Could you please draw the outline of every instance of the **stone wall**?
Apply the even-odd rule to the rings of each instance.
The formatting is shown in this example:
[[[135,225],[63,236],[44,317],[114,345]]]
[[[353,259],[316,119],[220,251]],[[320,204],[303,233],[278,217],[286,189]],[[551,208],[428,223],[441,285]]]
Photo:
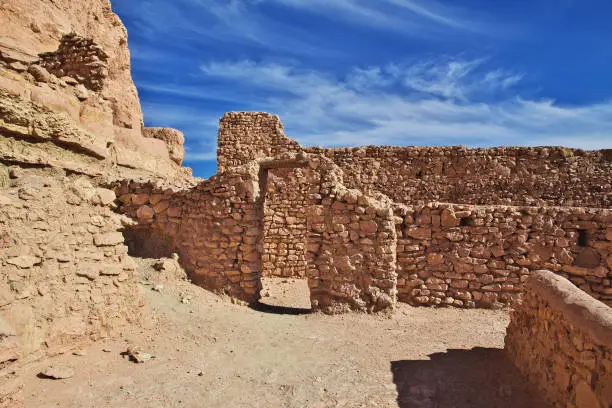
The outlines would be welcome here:
[[[122,204],[121,211],[138,220],[141,234],[135,234],[137,241],[131,244],[136,246],[157,244],[179,253],[182,266],[188,271],[193,282],[211,290],[219,291],[248,302],[258,300],[260,287],[261,255],[258,246],[261,236],[263,215],[261,211],[257,168],[248,166],[229,173],[214,176],[191,189],[177,192],[158,188],[152,184],[126,183],[116,188]]]
[[[129,183],[118,186],[117,191],[122,204],[121,211],[139,220],[133,244],[135,248],[158,240],[158,245],[179,253],[181,262],[194,282],[208,289],[225,293],[250,303],[256,302],[260,297],[261,276],[266,273],[265,264],[272,259],[267,257],[281,247],[304,251],[305,261],[303,266],[310,285],[313,309],[333,313],[350,310],[377,311],[393,308],[396,298],[395,246],[396,238],[390,200],[382,198],[371,198],[342,186],[341,170],[324,157],[285,154],[268,159],[259,159],[212,177],[192,189],[181,191],[164,190],[150,184]],[[308,188],[306,211],[308,221],[305,232],[300,232],[301,242],[292,241],[298,236],[274,231],[274,225],[265,226],[265,194],[270,172],[278,172],[282,169],[300,170]],[[275,240],[277,247],[265,246]],[[263,235],[267,227],[269,235]]]
[[[229,112],[224,115],[219,124],[217,159],[217,173],[222,173],[232,168],[244,165],[256,159],[276,156],[288,152],[297,152],[302,149],[297,142],[286,137],[283,131],[283,126],[278,116],[259,112]]]
[[[612,163],[609,150],[588,152],[559,147],[468,149],[461,147],[372,147],[337,149],[303,148],[284,136],[278,116],[260,113],[228,113],[220,121],[218,167],[225,169],[269,155],[290,151],[310,152],[312,157],[325,157],[341,169],[342,184],[373,196],[382,191],[395,201],[397,228],[397,263],[399,300],[419,305],[448,305],[464,307],[495,307],[513,302],[521,292],[523,283],[531,270],[546,268],[568,277],[577,285],[602,300],[612,302],[610,239],[607,235],[612,223],[610,210],[589,207],[610,207],[612,203]],[[305,203],[313,204],[304,194],[310,188],[309,179],[293,171],[274,171],[269,177],[266,201],[264,241],[264,274],[281,276],[303,276],[302,247],[304,236]],[[439,198],[458,203],[484,203],[488,205],[439,204]],[[517,206],[499,205],[504,203],[521,204]],[[569,207],[577,202],[584,207]],[[555,207],[551,204],[562,204],[568,207]]]
[[[369,197],[356,190],[350,190],[342,185],[342,173],[339,168],[321,157],[313,157],[310,161],[311,168],[327,168],[321,172],[320,188],[312,191],[311,196],[313,200],[307,211],[308,236],[307,241],[307,272],[313,309],[319,309],[329,313],[343,312],[349,310],[374,312],[393,309],[396,302],[396,246],[397,240],[391,203],[386,197]]]
[[[374,190],[385,193],[395,202],[413,205],[435,201],[470,204],[533,206],[551,205],[608,208],[612,207],[612,154],[611,150],[585,151],[560,147],[506,147],[470,149],[463,147],[369,147],[332,149],[306,148],[307,152],[324,154],[345,171],[345,185],[368,193]]]
[[[533,274],[529,280],[523,302],[511,313],[511,322],[507,330],[505,342],[505,350],[518,369],[532,382],[536,385],[555,407],[598,408],[607,408],[612,406],[612,309],[592,298],[565,279],[549,271],[538,271]]]
[[[410,205],[423,204],[433,201],[473,204],[532,206],[550,205],[607,208],[612,207],[612,150],[588,151],[558,147],[508,147],[469,149],[465,147],[398,147],[376,146],[330,149],[311,147],[304,148],[284,135],[282,125],[278,116],[261,113],[233,112],[225,115],[220,121],[218,159],[219,171],[246,163],[254,159],[291,151],[325,155],[345,172],[344,183],[347,187],[359,189],[367,194],[378,192],[388,195],[393,201]]]
[[[52,74],[60,78],[65,77],[71,78],[68,81],[74,81],[85,86],[86,88],[97,92],[102,90],[105,80],[108,76],[108,66],[106,62],[108,60],[108,56],[100,46],[95,44],[93,40],[88,38],[84,38],[74,33],[65,34],[61,39],[57,50],[40,54],[40,60],[38,64]]]
[[[605,210],[565,207],[474,206],[454,204],[431,203],[424,206],[411,207],[396,205],[395,212],[401,221],[398,225],[398,288],[400,300],[414,304],[451,305],[465,307],[487,307],[510,303],[521,293],[524,282],[531,270],[546,268],[565,276],[582,289],[607,302],[612,302],[612,210]]]
[[[112,211],[115,193],[110,190],[94,187],[88,179],[83,177],[67,177],[60,171],[52,173],[46,170],[11,168],[10,184],[0,190],[0,324],[0,346],[0,406],[15,406],[13,398],[2,393],[9,389],[19,391],[19,368],[21,363],[70,349],[81,343],[105,337],[128,322],[135,323],[140,316],[144,300],[139,297],[133,275],[135,264],[128,256],[120,230],[132,221]]]

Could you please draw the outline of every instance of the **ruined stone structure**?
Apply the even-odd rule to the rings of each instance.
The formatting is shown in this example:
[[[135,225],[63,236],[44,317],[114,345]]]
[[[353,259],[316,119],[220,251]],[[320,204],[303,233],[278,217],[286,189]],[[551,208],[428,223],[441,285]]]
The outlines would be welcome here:
[[[612,406],[612,309],[597,301],[573,285],[567,280],[549,271],[537,271],[530,278],[523,304],[511,313],[512,320],[507,330],[505,345],[506,351],[517,367],[530,381],[536,384],[546,397],[555,407],[604,408]]]
[[[260,280],[266,262],[265,249],[269,244],[264,235],[275,229],[265,228],[266,194],[269,173],[285,168],[301,168],[309,185],[305,222],[305,241],[297,243],[296,250],[303,250],[313,309],[333,313],[352,309],[374,311],[392,307],[396,297],[395,247],[396,237],[391,201],[364,196],[360,191],[346,189],[341,183],[342,172],[330,161],[320,156],[283,154],[271,159],[258,159],[215,176],[186,191],[165,191],[149,184],[141,185],[134,183],[118,187],[123,212],[139,220],[139,228],[146,241],[159,240],[179,254],[193,281],[213,290],[219,290],[250,303],[259,300]],[[134,245],[143,245],[142,240]]]
[[[610,305],[612,298],[612,151],[585,151],[560,147],[467,149],[463,147],[369,147],[334,149],[303,147],[285,136],[279,117],[265,113],[231,112],[221,118],[218,142],[218,174],[205,181],[192,178],[190,170],[182,167],[184,135],[175,129],[145,128],[136,89],[131,79],[126,31],[107,0],[4,0],[0,9],[0,294],[0,406],[19,406],[24,394],[18,375],[20,364],[108,335],[141,315],[143,303],[134,286],[134,265],[127,251],[160,258],[176,251],[192,282],[252,304],[260,300],[261,276],[306,277],[313,309],[329,313],[391,311],[398,300],[412,304],[474,308],[517,304],[534,270],[546,269],[574,284],[571,293],[581,290]],[[581,326],[573,314],[529,284],[525,304],[515,312],[507,343],[518,364],[525,360],[534,381],[554,394],[541,373],[549,355],[526,355],[524,338],[531,334],[542,345],[551,340],[567,358],[558,384],[570,373],[567,387],[557,390],[577,405],[596,400],[603,407],[609,405],[609,390],[599,386],[609,375],[609,354],[592,356],[591,344],[610,349],[597,330]],[[566,331],[576,331],[580,346],[562,343]],[[574,353],[586,356],[574,362]]]
[[[184,153],[182,133],[173,130],[144,128],[136,89],[131,79],[126,30],[106,0],[71,1],[67,0],[7,0],[0,7],[0,177],[0,407],[23,407],[23,392],[19,372],[22,363],[64,351],[80,344],[107,336],[128,323],[136,321],[142,312],[143,300],[137,291],[133,273],[135,265],[128,255],[122,231],[135,222],[116,212],[115,193],[107,188],[118,180],[133,179],[167,183],[177,186],[194,184],[190,169],[179,167]]]
[[[610,225],[612,218],[612,210],[569,207],[539,207],[483,206],[431,203],[424,206],[406,207],[398,211],[404,222],[398,226],[400,237],[398,244],[398,283],[399,299],[414,304],[451,304],[468,307],[481,306],[488,307],[498,303],[509,304],[521,293],[524,281],[532,270],[547,268],[569,278],[572,282],[598,299],[610,302],[612,298],[612,287],[610,279]]]
[[[105,79],[108,75],[108,68],[107,64],[108,56],[99,45],[96,45],[92,39],[84,38],[72,33],[62,36],[59,47],[57,51],[44,53],[40,54],[40,66],[46,69],[49,73],[54,75],[59,78],[67,77],[69,82],[75,81],[85,86],[85,88],[95,91],[102,91]],[[31,68],[31,72],[44,72],[36,68]]]
[[[343,172],[343,184],[370,194],[384,192],[393,202],[397,241],[398,300],[418,305],[451,305],[465,307],[486,307],[511,303],[522,292],[522,285],[531,270],[546,268],[563,275],[598,299],[612,301],[610,242],[608,233],[612,219],[612,163],[609,151],[583,151],[558,147],[544,148],[493,148],[489,149],[397,147],[372,147],[344,149],[303,148],[284,136],[278,116],[232,113],[220,120],[218,164],[221,171],[270,154],[296,151],[330,158]],[[303,273],[306,252],[294,245],[305,241],[304,226],[308,219],[305,203],[306,180],[296,171],[272,174],[266,200],[263,274],[300,277]]]
[[[339,155],[338,150],[304,149],[284,135],[279,117],[260,113],[229,113],[220,121],[218,158],[220,173],[191,191],[178,193],[145,190],[162,204],[138,197],[141,187],[122,191],[126,205],[121,210],[133,216],[147,214],[140,224],[153,226],[146,236],[156,235],[191,262],[186,266],[205,287],[217,290],[228,287],[223,278],[231,263],[236,283],[244,282],[225,291],[250,302],[257,301],[260,276],[299,276],[309,278],[313,306],[330,312],[344,309],[337,304],[360,310],[376,310],[371,300],[362,305],[364,294],[383,293],[390,298],[380,302],[390,307],[396,299],[416,305],[443,305],[463,307],[495,307],[516,301],[531,270],[547,268],[562,275],[598,299],[612,301],[610,234],[612,210],[588,205],[609,205],[612,177],[611,164],[607,151],[585,152],[561,148],[498,149],[430,148],[373,148],[345,150],[353,156]],[[421,164],[421,173],[413,176],[417,187],[425,174],[456,186],[450,197],[475,204],[453,204],[434,201],[415,205],[443,192],[435,186],[422,192],[412,186],[409,173],[404,174],[408,187],[386,178],[385,174],[402,174],[400,165],[385,167],[367,154],[377,155],[386,150],[395,158],[401,152],[415,161],[430,157],[433,169]],[[240,218],[234,214],[234,221],[217,221],[228,242],[214,238],[207,248],[197,237],[214,235],[214,226],[192,218],[218,218],[219,204],[209,207],[209,197],[196,194],[197,190],[213,191],[220,184],[226,207],[249,202],[251,224],[233,227]],[[458,175],[489,168],[491,172],[477,178],[479,185],[460,191]],[[561,190],[576,168],[585,168],[587,183],[567,186],[568,194]],[[369,276],[359,283],[327,285],[326,281],[340,281],[366,267]],[[586,203],[581,207],[547,205],[576,194],[578,190]],[[538,166],[548,167],[549,172],[536,172],[528,181],[517,172]],[[192,209],[176,210],[173,221],[166,223],[164,211],[174,204]],[[398,202],[382,194],[377,188],[396,196],[407,193],[414,202]],[[245,253],[232,254],[221,249],[243,245],[251,245]],[[377,201],[366,205],[351,197],[355,194]],[[174,232],[185,218],[186,237]],[[240,182],[249,184],[237,189],[232,187],[238,173]],[[368,254],[376,254],[377,259],[364,265]],[[258,196],[248,198],[243,191],[257,191]],[[513,171],[498,163],[513,163]],[[307,165],[292,163],[299,156]],[[477,205],[490,199],[498,204]],[[447,156],[451,165],[438,159]],[[248,259],[248,266],[242,267],[242,259]],[[348,196],[338,191],[353,191]],[[262,173],[261,162],[268,166]],[[332,246],[320,245],[320,239]]]

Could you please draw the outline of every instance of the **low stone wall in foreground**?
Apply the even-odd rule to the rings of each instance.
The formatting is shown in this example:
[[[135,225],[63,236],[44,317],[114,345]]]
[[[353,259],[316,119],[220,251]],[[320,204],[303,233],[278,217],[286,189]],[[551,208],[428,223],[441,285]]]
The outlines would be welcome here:
[[[512,313],[505,341],[505,349],[510,358],[522,373],[541,390],[555,407],[604,408],[612,407],[612,309],[588,295],[566,279],[546,270],[533,272],[528,281],[523,301]]]

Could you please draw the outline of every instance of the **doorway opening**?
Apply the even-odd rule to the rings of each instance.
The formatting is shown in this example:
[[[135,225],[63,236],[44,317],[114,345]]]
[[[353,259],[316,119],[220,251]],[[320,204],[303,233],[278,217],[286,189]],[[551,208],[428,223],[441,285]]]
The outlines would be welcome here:
[[[307,221],[306,216],[309,199],[310,185],[307,179],[307,170],[303,168],[305,163],[298,161],[274,161],[262,166],[260,172],[260,188],[263,194],[263,199],[261,205],[263,225],[261,278],[260,307],[271,311],[275,310],[281,313],[292,313],[297,314],[311,311],[310,292],[307,276],[306,243],[307,237]]]
[[[260,307],[269,311],[275,311],[286,314],[296,314],[309,313],[311,309],[310,292],[307,279],[301,278],[263,277],[261,279],[262,286],[260,302]]]

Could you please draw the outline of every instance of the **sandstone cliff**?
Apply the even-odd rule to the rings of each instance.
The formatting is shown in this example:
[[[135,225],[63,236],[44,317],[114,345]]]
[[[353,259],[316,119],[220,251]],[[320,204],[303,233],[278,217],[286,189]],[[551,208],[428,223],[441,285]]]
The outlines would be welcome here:
[[[30,0],[3,0],[0,9],[0,101],[3,110],[0,127],[2,137],[0,157],[7,161],[30,164],[34,161],[47,166],[59,166],[75,172],[75,167],[95,168],[94,172],[108,174],[113,172],[99,169],[107,167],[144,170],[144,175],[188,179],[190,170],[179,167],[184,152],[182,148],[183,138],[174,131],[144,130],[142,113],[136,89],[131,77],[127,32],[121,21],[113,12],[109,0]],[[38,130],[42,121],[45,129],[56,127],[56,137],[41,136]],[[60,135],[65,128],[70,128],[70,135]],[[39,144],[43,139],[51,144]],[[156,137],[160,134],[173,137]]]
[[[178,187],[194,183],[189,169],[180,166],[184,155],[182,133],[173,129],[145,128],[136,88],[132,80],[126,29],[112,10],[108,0],[0,0],[0,407],[23,406],[23,388],[20,375],[21,363],[63,351],[81,343],[106,336],[126,323],[138,320],[144,304],[132,275],[135,267],[124,242],[123,231],[134,222],[115,213],[115,193],[106,187],[135,180]]]

